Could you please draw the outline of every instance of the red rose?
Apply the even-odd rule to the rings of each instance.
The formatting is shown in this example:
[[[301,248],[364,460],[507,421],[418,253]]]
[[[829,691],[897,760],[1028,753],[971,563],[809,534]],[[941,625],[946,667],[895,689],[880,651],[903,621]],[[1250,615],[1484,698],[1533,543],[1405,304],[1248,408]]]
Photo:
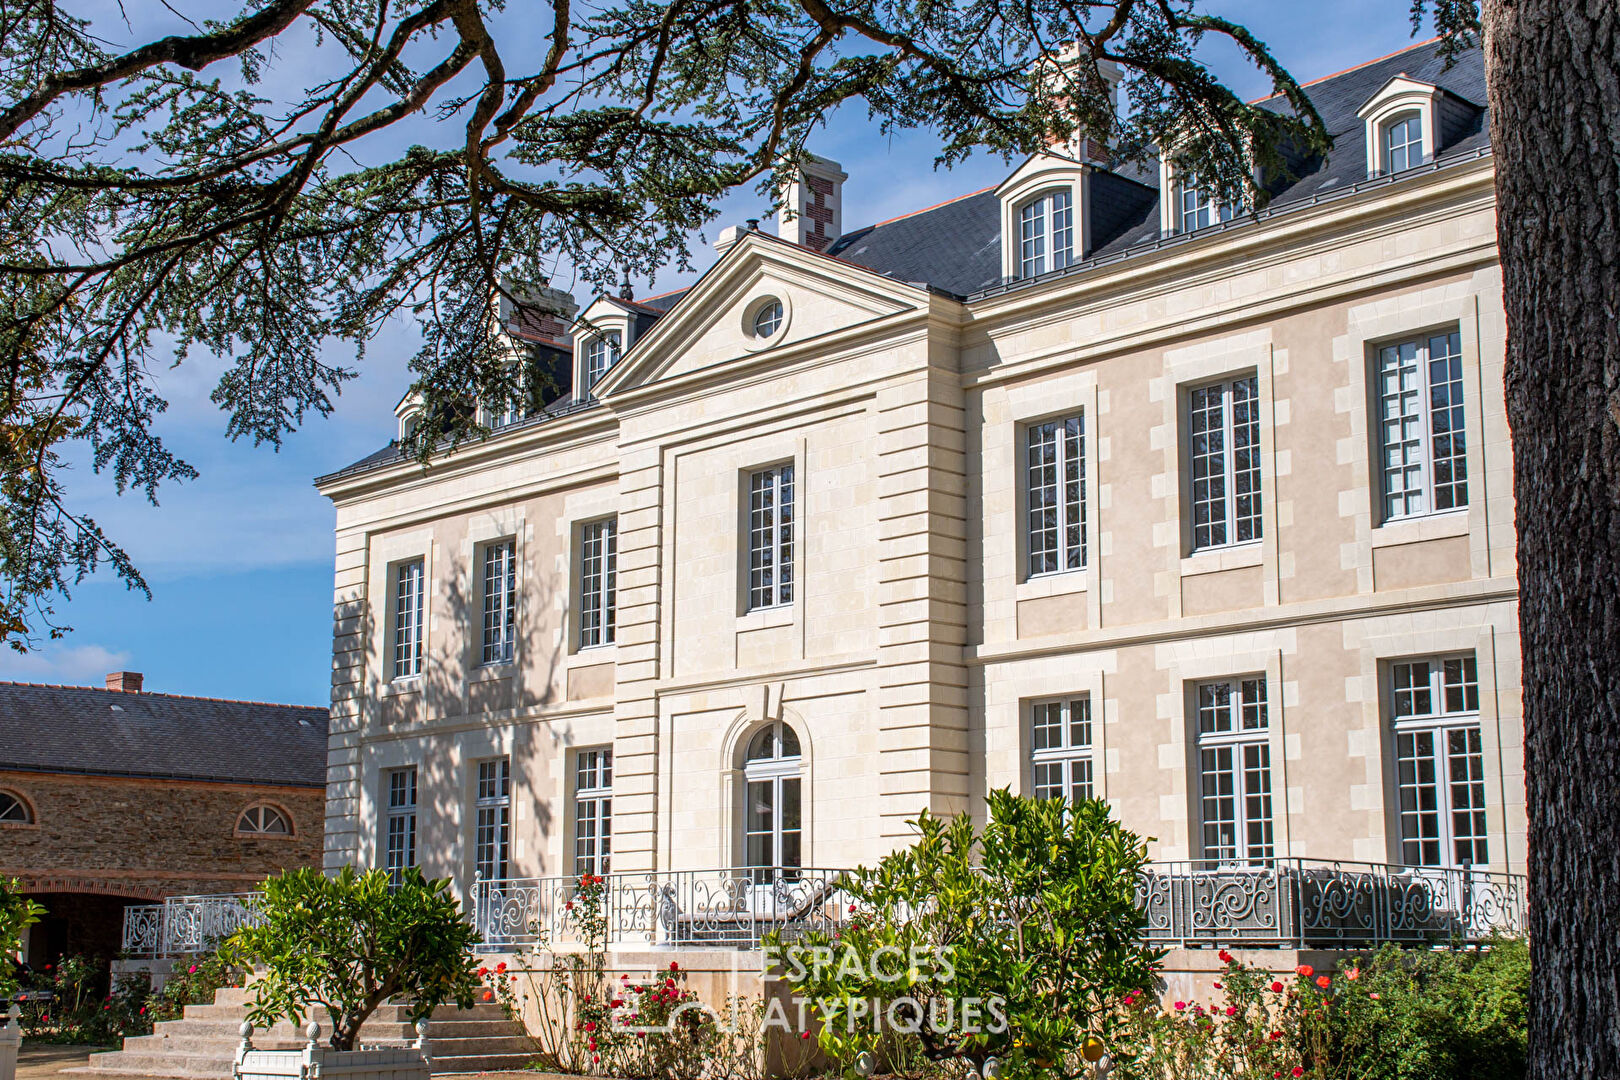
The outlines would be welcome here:
[[[669,970],[672,972],[678,971],[679,967],[678,962],[672,960],[669,966]]]
[[[483,978],[488,976],[490,972],[490,968],[481,966],[476,973],[478,977]]]
[[[584,1030],[587,1032],[594,1032],[596,1029],[596,1025],[594,1021],[587,1021],[584,1025]]]
[[[1282,1039],[1283,1035],[1282,1031],[1274,1031],[1270,1033],[1269,1037],[1271,1041],[1277,1041]]]
[[[1330,977],[1323,975],[1316,978],[1315,982],[1321,989],[1327,989],[1331,983]]]
[[[1218,959],[1224,964],[1231,964],[1233,961],[1233,957],[1225,950],[1223,949],[1218,952]]]
[[[1228,1017],[1235,1016],[1237,1012],[1237,1008],[1234,1006],[1228,1006],[1225,1011],[1225,1013]]]
[[[1359,968],[1351,968],[1344,973],[1346,978],[1351,981],[1354,981],[1358,979],[1360,974]]]
[[[811,1037],[809,1032],[804,1032],[800,1034],[802,1040],[807,1040]]]
[[[1291,1071],[1291,1075],[1296,1078],[1300,1077],[1304,1075],[1304,1069],[1300,1066],[1295,1066]]]
[[[1213,987],[1218,990],[1223,988],[1223,984],[1217,981],[1213,983]]]
[[[1186,1003],[1182,1001],[1177,1001],[1173,1003],[1176,1011],[1184,1011],[1186,1008]]]
[[[1296,973],[1299,977],[1308,979],[1314,974],[1314,970],[1309,964],[1300,964],[1296,969]]]
[[[507,964],[504,962],[500,962],[495,966],[495,971],[499,973],[504,973],[507,968]]]
[[[486,990],[482,996],[482,1000],[486,1002],[492,1001],[494,996],[493,992]]]
[[[1281,993],[1284,989],[1283,984],[1279,981],[1274,981],[1270,987],[1271,991],[1275,993]]]

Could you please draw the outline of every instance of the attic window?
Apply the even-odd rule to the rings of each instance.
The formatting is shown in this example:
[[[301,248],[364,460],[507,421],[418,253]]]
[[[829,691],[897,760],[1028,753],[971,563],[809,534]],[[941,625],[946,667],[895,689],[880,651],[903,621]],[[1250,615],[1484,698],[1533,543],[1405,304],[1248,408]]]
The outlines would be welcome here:
[[[1422,120],[1419,112],[1413,111],[1397,115],[1382,126],[1381,133],[1384,173],[1400,172],[1422,163],[1425,159],[1422,131]]]
[[[622,345],[621,333],[617,331],[610,331],[593,337],[587,346],[585,366],[585,383],[587,387],[592,386],[604,376],[618,360]]]
[[[1187,181],[1178,183],[1177,194],[1178,232],[1189,232],[1234,219],[1241,210],[1238,204],[1219,200],[1213,192],[1198,185],[1195,177],[1189,177]]]
[[[773,337],[780,329],[783,319],[783,309],[780,300],[771,298],[758,309],[752,321],[752,329],[755,337],[763,339]]]
[[[1073,262],[1074,228],[1071,188],[1060,188],[1043,193],[1020,207],[1018,217],[1019,222],[1018,277],[1028,278],[1068,266]]]
[[[281,808],[268,804],[257,804],[246,809],[239,817],[236,828],[237,836],[279,836],[284,837],[294,835],[290,817]]]
[[[0,790],[0,825],[25,825],[34,823],[34,818],[29,805],[20,795],[10,791]]]
[[[767,294],[755,298],[742,309],[741,327],[744,348],[750,351],[758,351],[773,347],[783,340],[792,316],[791,302],[780,295]]]

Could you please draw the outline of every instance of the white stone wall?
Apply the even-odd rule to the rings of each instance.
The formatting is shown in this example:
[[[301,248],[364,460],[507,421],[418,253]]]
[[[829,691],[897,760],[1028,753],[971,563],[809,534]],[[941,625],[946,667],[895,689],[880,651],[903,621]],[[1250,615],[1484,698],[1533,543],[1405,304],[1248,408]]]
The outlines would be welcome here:
[[[1493,867],[1523,869],[1524,827],[1510,451],[1502,397],[1503,329],[1488,158],[966,305],[761,236],[749,235],[598,386],[602,407],[490,438],[429,470],[398,465],[325,483],[339,510],[328,863],[376,861],[381,769],[413,762],[423,771],[418,851],[431,872],[469,876],[472,781],[480,757],[513,756],[515,874],[571,873],[571,750],[610,743],[615,749],[615,869],[698,868],[740,863],[740,747],[762,723],[789,722],[805,745],[806,865],[840,866],[873,859],[904,839],[918,811],[980,811],[990,788],[1029,788],[1027,702],[1049,694],[1091,695],[1099,791],[1164,859],[1198,855],[1187,685],[1200,678],[1264,672],[1270,691],[1274,814],[1278,854],[1391,861],[1399,855],[1382,676],[1390,658],[1472,648],[1479,662]],[[1454,324],[1463,339],[1471,492],[1467,511],[1394,525],[1378,524],[1367,361],[1377,341]],[[1183,418],[1190,383],[1253,371],[1262,405],[1263,541],[1250,546],[1189,556]],[[1087,418],[1088,561],[1085,571],[1029,580],[1023,576],[1021,425],[1078,410]],[[791,608],[744,610],[746,472],[792,460],[798,485],[797,596]],[[427,557],[433,595],[427,673],[415,689],[388,684],[382,643],[389,564],[417,553]],[[618,644],[579,652],[574,621],[578,524],[612,513],[619,518]],[[506,671],[476,668],[477,545],[513,535],[522,567],[518,658]],[[766,294],[784,300],[788,326],[768,344],[749,339],[742,316]]]

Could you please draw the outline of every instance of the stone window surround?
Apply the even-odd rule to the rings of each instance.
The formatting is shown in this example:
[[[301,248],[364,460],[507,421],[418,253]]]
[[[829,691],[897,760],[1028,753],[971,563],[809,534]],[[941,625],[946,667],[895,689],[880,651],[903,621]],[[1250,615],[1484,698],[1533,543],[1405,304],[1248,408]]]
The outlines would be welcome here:
[[[1160,816],[1169,827],[1170,837],[1162,837],[1156,858],[1173,861],[1198,858],[1201,844],[1196,695],[1197,684],[1220,679],[1261,675],[1267,680],[1268,742],[1270,748],[1273,842],[1278,857],[1307,855],[1291,841],[1291,816],[1303,811],[1303,789],[1288,786],[1288,763],[1301,757],[1300,735],[1289,731],[1290,710],[1298,706],[1298,683],[1284,680],[1284,658],[1295,653],[1294,631],[1284,630],[1227,638],[1199,639],[1160,646],[1157,666],[1168,681],[1168,692],[1159,697],[1159,721],[1168,721],[1170,741],[1159,745],[1159,764],[1172,778],[1172,791],[1160,795]],[[1236,648],[1239,642],[1257,647],[1248,649]]]
[[[1352,759],[1374,757],[1367,765],[1368,784],[1360,788],[1372,811],[1382,817],[1385,851],[1373,860],[1398,864],[1402,860],[1394,734],[1390,705],[1392,664],[1399,661],[1472,652],[1475,657],[1480,701],[1478,714],[1485,779],[1487,834],[1489,839],[1490,871],[1524,871],[1509,864],[1505,808],[1502,729],[1499,698],[1501,681],[1494,627],[1477,625],[1461,627],[1428,627],[1404,633],[1370,635],[1359,640],[1362,674],[1359,687],[1363,712],[1362,755],[1352,754]],[[1370,747],[1364,741],[1368,732],[1372,735]]]
[[[437,544],[431,527],[383,536],[372,535],[368,547],[369,563],[367,593],[373,600],[368,605],[370,622],[378,630],[369,636],[370,642],[367,648],[367,667],[376,673],[379,697],[420,693],[428,672],[436,629],[434,616],[433,587]],[[392,666],[392,621],[394,598],[394,575],[398,565],[418,559],[423,562],[424,604],[422,673],[396,680],[390,677]],[[375,699],[367,698],[372,710],[371,722],[375,723]]]
[[[1159,203],[1161,236],[1175,235],[1182,232],[1180,191],[1182,187],[1182,182],[1168,154],[1161,153],[1159,162],[1160,170],[1160,196]],[[1259,167],[1255,166],[1253,176],[1256,186],[1260,184],[1261,177]],[[1239,217],[1248,212],[1246,205],[1240,210]]]
[[[1385,154],[1385,130],[1393,121],[1413,111],[1419,115],[1422,132],[1422,161],[1432,161],[1438,151],[1436,122],[1438,113],[1437,103],[1442,92],[1439,87],[1407,78],[1403,75],[1394,77],[1356,113],[1364,120],[1367,152],[1367,176],[1374,177],[1384,175],[1388,170]]]
[[[256,799],[237,810],[233,819],[232,838],[243,839],[278,841],[291,841],[299,838],[299,832],[294,816],[284,804],[272,800]],[[267,806],[277,811],[287,823],[289,832],[284,833],[250,832],[242,830],[240,826],[243,815],[248,811],[261,806]]]
[[[1101,520],[1110,489],[1100,481],[1100,462],[1106,458],[1107,441],[1101,433],[1097,372],[1088,368],[1046,378],[1017,383],[1007,387],[1007,405],[1013,419],[1002,437],[1010,437],[1013,474],[1013,565],[999,571],[987,566],[985,573],[1008,573],[1013,577],[1015,601],[1084,592],[1088,594],[1088,625],[1101,626],[1101,565],[1110,536],[1101,530]],[[1083,417],[1085,477],[1083,496],[1086,513],[1086,564],[1080,569],[1033,576],[1028,575],[1027,492],[1024,455],[1028,428],[1042,422],[1077,414]]]
[[[809,479],[807,475],[808,436],[785,433],[749,443],[747,462],[736,467],[733,488],[735,503],[736,599],[737,627],[739,631],[794,624],[803,626],[807,525],[805,512]],[[752,473],[789,464],[793,466],[794,509],[793,528],[794,597],[790,603],[750,610],[750,485]]]
[[[1287,575],[1278,548],[1279,516],[1278,479],[1291,471],[1290,454],[1276,450],[1276,428],[1287,422],[1288,402],[1275,400],[1274,377],[1287,373],[1287,351],[1274,348],[1269,327],[1252,332],[1164,353],[1162,378],[1150,382],[1149,392],[1162,401],[1164,426],[1154,431],[1149,442],[1164,452],[1164,475],[1153,479],[1153,495],[1168,502],[1167,511],[1154,526],[1156,546],[1171,548],[1174,572],[1181,578],[1251,566],[1262,566],[1263,603],[1269,607],[1279,602],[1279,578]],[[1193,388],[1251,373],[1256,377],[1259,397],[1262,522],[1260,540],[1192,551],[1190,467],[1187,459],[1189,394]],[[1182,617],[1180,584],[1168,589],[1172,618]]]
[[[1350,376],[1337,410],[1348,414],[1351,435],[1339,445],[1339,463],[1353,463],[1353,484],[1341,494],[1341,517],[1354,517],[1356,540],[1341,549],[1341,566],[1356,566],[1360,592],[1374,592],[1372,550],[1452,536],[1469,536],[1472,577],[1489,575],[1489,538],[1478,293],[1470,286],[1435,286],[1401,297],[1397,303],[1386,301],[1350,309],[1347,334],[1333,339],[1333,360],[1350,364]],[[1455,327],[1461,339],[1468,494],[1468,507],[1382,521],[1382,485],[1373,468],[1382,452],[1373,413],[1377,350],[1386,343]]]
[[[761,728],[778,721],[792,728],[800,743],[798,775],[801,780],[801,865],[811,869],[819,865],[815,830],[816,800],[814,736],[804,716],[784,705],[785,683],[749,685],[745,690],[746,704],[733,718],[720,741],[721,759],[715,763],[720,777],[718,788],[720,820],[726,823],[713,866],[742,866],[746,862],[744,757],[749,743]]]
[[[1010,710],[987,701],[986,713],[1010,714],[1015,724],[1018,765],[1018,790],[1022,793],[1033,792],[1033,746],[1031,709],[1036,702],[1086,697],[1091,701],[1092,727],[1091,757],[1093,764],[1092,785],[1094,798],[1107,801],[1109,797],[1110,775],[1119,771],[1119,751],[1108,747],[1108,728],[1119,716],[1119,701],[1105,697],[1105,684],[1113,672],[1112,665],[1099,662],[1100,657],[1063,658],[1061,664],[1026,667],[1020,670],[1017,683],[1019,694]],[[1091,665],[1088,670],[1075,672],[1073,666],[1077,661]]]
[[[8,821],[0,822],[0,829],[23,830],[40,828],[40,821],[36,806],[33,800],[21,790],[9,786],[0,789],[0,793],[13,797],[23,806],[27,816],[27,821]]]
[[[616,642],[583,648],[579,646],[580,635],[581,583],[578,571],[583,527],[609,518],[618,519],[619,502],[616,484],[569,492],[564,498],[563,507],[555,522],[556,535],[562,542],[553,573],[569,584],[566,590],[557,590],[552,602],[562,640],[553,642],[553,646],[561,655],[564,668],[614,663],[618,654]],[[616,538],[616,549],[622,551],[625,536],[621,527]]]
[[[577,841],[578,807],[582,790],[586,792],[585,798],[598,801],[604,798],[613,799],[613,785],[591,789],[580,789],[578,785],[578,760],[582,754],[597,752],[613,753],[614,745],[610,741],[606,743],[589,743],[564,749],[561,755],[565,764],[565,799],[563,805],[563,864],[570,874],[576,873]],[[600,848],[601,835],[598,835],[595,859],[599,868],[602,856]],[[616,761],[612,767],[616,771]]]
[[[785,341],[792,322],[793,306],[790,291],[778,283],[774,290],[767,288],[771,283],[761,278],[755,285],[767,289],[749,300],[742,308],[741,321],[741,343],[748,352],[756,352],[775,347]],[[766,305],[773,302],[781,305],[781,319],[774,333],[767,337],[760,337],[755,333],[754,324],[756,318]]]
[[[461,657],[464,688],[481,682],[513,678],[525,662],[522,647],[526,617],[524,598],[525,567],[528,561],[525,506],[518,503],[493,512],[473,515],[467,519],[466,534],[460,545],[454,574],[466,573],[466,585],[462,592],[476,608],[475,614],[471,609],[461,628],[465,631]],[[513,557],[517,583],[516,626],[512,661],[481,664],[483,583],[483,551],[488,545],[509,540],[513,543]]]
[[[1052,155],[1040,155],[1017,171],[997,193],[1001,203],[1002,280],[1017,280],[1020,272],[1019,243],[1020,212],[1025,205],[1041,195],[1066,187],[1070,190],[1073,236],[1070,263],[1082,260],[1090,249],[1089,215],[1086,211],[1089,182],[1088,168],[1083,163]]]

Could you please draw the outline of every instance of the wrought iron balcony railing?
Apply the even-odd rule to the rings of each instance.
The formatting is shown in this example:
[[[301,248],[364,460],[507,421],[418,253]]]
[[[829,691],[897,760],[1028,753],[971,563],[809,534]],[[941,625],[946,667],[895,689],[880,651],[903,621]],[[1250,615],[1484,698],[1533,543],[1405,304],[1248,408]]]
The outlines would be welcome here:
[[[1145,912],[1147,940],[1166,946],[1216,945],[1309,948],[1363,948],[1385,943],[1479,942],[1493,933],[1523,934],[1526,924],[1527,893],[1524,876],[1473,869],[1414,868],[1370,863],[1281,858],[1240,865],[1188,861],[1153,863],[1137,882],[1137,901]],[[840,882],[845,870],[818,868],[733,868],[712,870],[615,873],[602,877],[596,915],[605,944],[620,946],[703,946],[753,950],[774,929],[789,938],[814,930],[835,930],[847,921],[850,901]],[[539,945],[560,950],[584,948],[591,929],[577,876],[475,881],[464,906],[488,949],[515,949]],[[125,908],[122,948],[134,957],[169,957],[205,951],[253,918],[260,893],[175,897],[161,904]]]

